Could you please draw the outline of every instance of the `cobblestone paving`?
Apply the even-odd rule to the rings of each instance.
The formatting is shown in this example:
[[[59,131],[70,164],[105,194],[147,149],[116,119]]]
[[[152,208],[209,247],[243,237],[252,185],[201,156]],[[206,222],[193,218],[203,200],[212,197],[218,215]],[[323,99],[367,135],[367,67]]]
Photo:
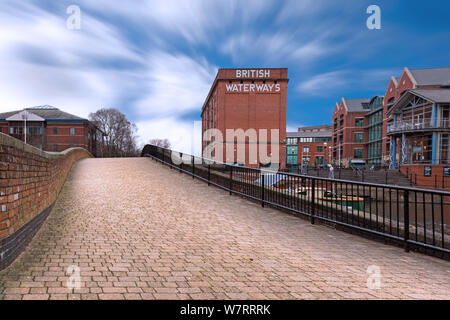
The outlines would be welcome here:
[[[44,225],[27,248],[11,266],[0,273],[0,298],[7,299],[355,299],[425,299],[432,298],[450,299],[450,263],[445,261],[415,253],[405,253],[402,249],[386,245],[309,222],[294,216],[250,202],[170,169],[146,158],[130,159],[88,159],[78,162],[73,168],[54,208]],[[68,278],[66,272],[68,265],[78,265],[81,270],[81,288],[72,291],[65,286]],[[372,265],[379,266],[381,271],[381,289],[367,289],[367,268]]]

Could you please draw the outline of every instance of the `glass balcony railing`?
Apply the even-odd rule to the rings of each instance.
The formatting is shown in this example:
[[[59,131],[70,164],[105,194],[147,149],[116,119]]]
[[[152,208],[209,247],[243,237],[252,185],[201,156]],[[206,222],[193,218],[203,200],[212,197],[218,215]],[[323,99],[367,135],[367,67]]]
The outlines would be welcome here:
[[[407,121],[401,121],[396,124],[394,123],[388,125],[387,130],[388,133],[407,131],[421,130],[426,129],[436,128],[441,129],[441,128],[446,129],[450,129],[450,120],[448,119],[437,121],[436,126],[431,125],[431,119],[426,119],[423,121],[413,121],[415,120]]]

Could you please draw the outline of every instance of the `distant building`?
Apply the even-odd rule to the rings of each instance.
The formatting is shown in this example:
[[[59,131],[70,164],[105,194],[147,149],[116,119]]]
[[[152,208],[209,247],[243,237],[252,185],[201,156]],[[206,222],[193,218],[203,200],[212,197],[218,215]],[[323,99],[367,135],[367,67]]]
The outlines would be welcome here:
[[[216,148],[208,157],[229,163],[236,163],[253,167],[267,166],[273,156],[271,148],[271,130],[279,131],[275,143],[278,148],[278,161],[273,161],[283,168],[285,164],[286,113],[286,102],[288,78],[286,68],[263,68],[259,69],[219,69],[211,88],[202,108],[202,137],[210,141],[202,141],[202,154],[205,154],[205,148],[213,142],[219,142],[218,136],[213,136],[210,129],[215,129],[222,134],[223,154],[219,156]],[[261,161],[259,149],[267,146],[267,161]],[[232,137],[227,137],[227,130],[239,130],[243,135]],[[250,159],[249,152],[250,148],[257,148],[256,158]],[[245,159],[238,159],[238,151],[242,147],[245,151]],[[267,130],[267,138],[260,138],[261,130]],[[252,132],[256,134],[256,139],[251,138]],[[227,153],[227,149],[232,151]]]
[[[342,167],[359,166],[366,164],[367,152],[366,143],[367,139],[366,134],[366,129],[369,120],[366,116],[371,112],[370,105],[371,99],[367,98],[363,99],[348,99],[342,98],[340,103],[335,104],[332,120],[333,125],[332,134],[332,159],[335,164]]]
[[[300,165],[314,167],[323,167],[329,163],[331,158],[331,139],[332,135],[331,130],[332,129],[331,125],[318,125],[320,126],[299,127],[297,132],[286,132],[286,167],[289,171],[298,172]]]
[[[366,160],[369,165],[381,166],[383,163],[382,145],[383,141],[383,97],[377,95],[372,98],[369,103],[369,111],[366,115],[367,121],[366,133],[366,137],[367,159]]]
[[[398,137],[388,133],[394,131],[394,112],[389,112],[399,99],[409,90],[436,90],[434,89],[445,90],[450,89],[450,67],[437,68],[411,69],[405,67],[400,78],[391,77],[388,87],[385,94],[384,103],[384,108],[383,113],[385,116],[383,120],[383,153],[388,156],[383,160],[393,168],[398,168],[401,161]],[[421,116],[416,113],[416,119],[428,118],[430,116],[425,114]],[[392,147],[391,143],[395,143]],[[402,121],[402,119],[397,120]]]
[[[26,142],[42,150],[59,152],[71,147],[83,147],[95,156],[102,156],[103,134],[93,123],[86,119],[62,111],[57,108],[49,106],[30,107],[22,110],[0,113],[0,129],[2,133],[7,134]]]

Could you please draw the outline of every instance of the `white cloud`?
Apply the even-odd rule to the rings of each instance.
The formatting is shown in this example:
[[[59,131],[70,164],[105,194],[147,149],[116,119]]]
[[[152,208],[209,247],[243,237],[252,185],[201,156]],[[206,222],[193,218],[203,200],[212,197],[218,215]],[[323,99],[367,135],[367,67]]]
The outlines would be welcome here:
[[[66,29],[66,16],[52,14],[28,3],[15,6],[5,3],[0,13],[0,111],[8,111],[36,105],[49,104],[84,117],[101,106],[113,105],[128,88],[128,84],[138,77],[132,72],[99,66],[99,61],[118,60],[139,63],[143,61],[130,47],[131,47],[112,26],[94,19],[86,14],[82,14],[82,29],[78,31]]]
[[[341,95],[352,90],[354,87],[365,88],[376,91],[380,89],[380,93],[383,93],[391,76],[398,74],[398,70],[392,69],[375,69],[371,70],[342,70],[334,71],[318,74],[303,81],[296,87],[296,91],[304,95],[311,96],[318,96],[327,97],[335,95]]]
[[[195,59],[183,54],[172,54],[157,50],[150,53],[148,57],[148,70],[146,76],[146,84],[143,89],[146,93],[137,104],[137,109],[140,115],[145,116],[166,116],[176,114],[180,115],[190,111],[198,110],[199,115],[202,106],[217,72],[217,67],[210,64],[204,59]]]
[[[150,139],[169,139],[171,145],[171,149],[181,152],[198,155],[201,155],[201,122],[197,121],[197,122],[179,119],[174,117],[165,117],[161,118],[155,118],[150,120],[140,121],[136,123],[140,136],[140,140],[139,142],[141,146],[149,142]]]
[[[273,0],[248,0],[244,1],[238,0],[216,0],[212,1],[198,0],[150,0],[140,1],[138,5],[131,5],[126,2],[103,0],[81,0],[82,7],[86,7],[91,10],[103,13],[105,10],[116,15],[128,17],[131,15],[138,24],[145,27],[149,30],[157,29],[182,38],[192,44],[205,44],[212,45],[216,40],[218,33],[222,33],[237,24],[242,25],[246,25],[254,21],[263,14],[270,11],[277,2]]]
[[[278,61],[294,60],[298,63],[305,63],[318,58],[326,54],[331,54],[331,52],[319,37],[312,40],[301,38],[295,35],[283,31],[274,33],[267,32],[256,34],[253,32],[243,32],[239,34],[232,35],[221,45],[220,49],[222,53],[230,55],[235,63],[246,61],[251,57],[262,60],[267,63],[271,63]]]
[[[346,86],[350,79],[345,76],[349,73],[346,71],[334,71],[316,75],[304,81],[297,86],[297,91],[303,94],[312,95],[319,95],[340,89]]]

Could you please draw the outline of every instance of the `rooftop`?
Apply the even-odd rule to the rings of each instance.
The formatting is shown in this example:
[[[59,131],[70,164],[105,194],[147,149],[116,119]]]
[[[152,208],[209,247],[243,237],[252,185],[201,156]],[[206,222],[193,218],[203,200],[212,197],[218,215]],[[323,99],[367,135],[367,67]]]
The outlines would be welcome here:
[[[348,112],[366,112],[370,111],[370,107],[369,105],[371,98],[350,99],[343,98],[344,102],[345,100],[345,105],[347,106]]]
[[[295,137],[300,138],[312,138],[331,137],[332,135],[331,130],[329,131],[317,131],[309,132],[311,131],[303,132],[286,132],[286,137],[290,137],[295,138]]]
[[[306,132],[329,131],[331,132],[332,127],[331,125],[323,124],[324,125],[310,126],[300,127],[298,128],[298,132]]]
[[[443,86],[450,85],[450,67],[443,67],[441,68],[437,68],[415,69],[409,69],[409,70],[419,86],[426,86],[424,85],[432,86],[430,85]]]
[[[4,113],[0,113],[0,120],[4,120],[13,116],[17,114],[22,113],[25,109],[29,113],[33,114],[46,120],[74,120],[87,121],[87,119],[65,112],[55,107],[47,105],[42,106],[37,106],[26,108],[23,110],[18,110],[6,112]]]

